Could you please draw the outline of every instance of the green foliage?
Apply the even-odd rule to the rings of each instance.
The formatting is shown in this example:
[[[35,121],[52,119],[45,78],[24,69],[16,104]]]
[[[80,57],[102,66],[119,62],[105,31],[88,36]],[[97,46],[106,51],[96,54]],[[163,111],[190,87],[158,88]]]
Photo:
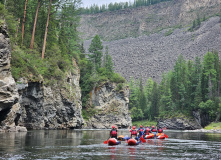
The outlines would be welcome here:
[[[94,38],[93,38],[89,48],[89,52],[92,53],[87,56],[89,56],[89,60],[94,64],[94,68],[95,68],[97,72],[98,70],[101,66],[103,53],[102,52],[103,46],[99,36],[97,35],[96,34]]]
[[[17,23],[14,18],[12,14],[13,13],[10,13],[5,9],[3,4],[0,4],[0,23],[1,27],[6,21],[7,26],[7,30],[11,38],[12,37],[13,37],[15,35],[16,29],[16,25]],[[12,38],[11,41],[14,42],[14,39]],[[5,21],[3,20],[4,18],[5,20]]]
[[[84,14],[93,14],[109,11],[113,11],[129,8],[134,8],[144,6],[154,5],[155,4],[167,1],[173,1],[171,0],[136,0],[132,3],[133,2],[124,2],[116,3],[118,2],[112,3],[112,2],[109,4],[105,6],[106,5],[102,5],[100,8],[99,6],[94,4],[95,5],[91,5],[88,9],[88,7],[84,8],[82,8],[81,13]]]
[[[146,126],[144,127],[149,126],[156,126],[157,124],[157,122],[155,121],[144,120],[140,121],[132,121],[132,126],[135,126],[139,128],[140,126],[141,125]]]
[[[171,29],[164,34],[166,36],[172,35],[171,34],[173,33],[173,29]]]
[[[117,86],[116,91],[119,91],[123,89],[123,84],[121,83],[120,82]]]
[[[140,108],[133,107],[130,111],[131,111],[131,117],[133,121],[139,120],[143,118],[144,117],[143,112]]]
[[[47,84],[51,84],[64,81],[65,74],[69,71],[73,72],[73,58],[79,60],[80,50],[79,40],[78,35],[79,35],[76,29],[79,24],[79,6],[80,1],[73,1],[67,0],[65,4],[57,3],[57,1],[53,1],[53,4],[51,10],[50,20],[48,30],[48,34],[46,46],[46,52],[44,61],[41,58],[41,50],[43,45],[44,33],[46,24],[48,7],[48,2],[41,1],[41,6],[39,9],[38,20],[36,26],[34,46],[34,49],[29,49],[32,33],[34,22],[38,1],[33,0],[29,0],[27,4],[26,16],[24,26],[24,41],[21,46],[21,32],[23,19],[24,15],[25,1],[17,0],[6,0],[4,5],[0,4],[0,15],[1,19],[0,23],[3,24],[6,22],[8,32],[10,37],[12,49],[12,60],[11,58],[12,73],[13,77],[17,80],[21,77],[26,77],[30,81],[42,81]],[[57,4],[57,7],[60,7],[59,11],[56,9],[54,4]],[[2,20],[5,19],[5,22]]]
[[[97,113],[97,110],[93,107],[86,109],[82,109],[82,116],[84,120],[88,120]]]
[[[108,53],[108,47],[106,47],[105,55],[102,57],[103,53],[102,52],[103,46],[99,36],[97,34],[93,39],[90,45],[89,50],[91,54],[87,56],[90,58],[86,60],[85,56],[80,55],[81,59],[79,61],[80,68],[81,72],[80,85],[82,93],[82,104],[83,108],[90,108],[90,106],[87,106],[87,101],[89,97],[89,94],[93,87],[99,86],[102,83],[108,81],[116,83],[118,83],[117,86],[116,90],[119,91],[124,87],[123,83],[127,82],[124,78],[117,73],[114,72],[113,68],[113,64],[111,56]]]
[[[201,116],[209,115],[210,121],[219,121],[221,116],[221,105],[220,92],[221,71],[220,67],[221,63],[217,51],[206,53],[202,61],[196,56],[195,61],[186,61],[181,54],[174,65],[174,69],[166,74],[164,73],[162,77],[161,83],[159,85],[150,78],[147,80],[145,88],[141,86],[142,81],[134,81],[132,78],[129,84],[130,88],[130,98],[129,109],[133,109],[134,115],[137,120],[141,120],[143,116],[150,120],[155,120],[160,117],[163,118],[169,118],[177,116],[192,117],[192,111],[200,110]],[[141,118],[136,114],[141,113]],[[137,111],[141,108],[142,113]],[[143,94],[144,91],[144,99],[142,98]]]
[[[216,129],[220,130],[221,128],[221,122],[216,123],[214,122],[211,123],[207,126],[204,128],[207,130],[212,130],[210,129],[218,130]]]
[[[121,83],[125,83],[126,82],[125,78],[120,75],[117,73],[113,73],[110,78],[111,83],[112,82]]]
[[[188,31],[192,31],[191,32],[196,30],[199,29],[200,25],[201,25],[201,21],[204,21],[205,18],[204,18],[201,20],[199,16],[200,15],[197,15],[197,19],[193,21],[193,22],[192,26],[188,29]]]

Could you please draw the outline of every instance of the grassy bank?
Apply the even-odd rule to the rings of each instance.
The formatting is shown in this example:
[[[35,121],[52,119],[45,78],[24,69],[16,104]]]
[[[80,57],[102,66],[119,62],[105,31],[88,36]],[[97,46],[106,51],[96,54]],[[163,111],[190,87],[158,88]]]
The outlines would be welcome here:
[[[216,123],[214,122],[211,123],[207,126],[204,128],[207,130],[216,129],[214,130],[221,129],[221,122]]]
[[[132,125],[138,127],[141,125],[146,126],[144,127],[149,126],[154,126],[152,125],[156,126],[157,124],[157,122],[153,121],[144,120],[140,121],[132,121]]]

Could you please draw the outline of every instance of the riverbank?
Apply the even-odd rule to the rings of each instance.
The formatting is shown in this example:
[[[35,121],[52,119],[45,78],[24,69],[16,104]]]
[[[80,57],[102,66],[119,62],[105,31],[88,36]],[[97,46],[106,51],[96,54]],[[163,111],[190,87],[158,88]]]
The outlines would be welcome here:
[[[190,130],[184,130],[187,132],[198,132],[213,133],[221,133],[221,122],[216,123],[214,122],[210,123],[209,125],[202,129]]]
[[[184,132],[197,132],[210,133],[221,133],[221,129],[209,129],[211,130],[203,129],[198,129],[194,130],[184,130]]]

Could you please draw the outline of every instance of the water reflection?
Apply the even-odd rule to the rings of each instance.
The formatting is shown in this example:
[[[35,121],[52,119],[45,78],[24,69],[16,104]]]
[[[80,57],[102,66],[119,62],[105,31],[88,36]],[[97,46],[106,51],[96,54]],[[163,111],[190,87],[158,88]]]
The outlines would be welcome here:
[[[128,146],[126,142],[122,142],[119,146],[109,146],[103,143],[109,136],[109,130],[38,130],[36,131],[29,131],[26,133],[21,132],[17,133],[0,133],[0,137],[1,141],[0,146],[0,159],[56,159],[106,159],[125,159],[129,160],[144,159],[195,159],[221,159],[221,134],[205,133],[196,133],[177,131],[171,131],[167,130],[166,133],[170,138],[162,140],[156,139],[150,139],[146,140],[146,143],[142,143],[136,146]],[[127,130],[120,130],[118,135],[127,135],[129,134]]]

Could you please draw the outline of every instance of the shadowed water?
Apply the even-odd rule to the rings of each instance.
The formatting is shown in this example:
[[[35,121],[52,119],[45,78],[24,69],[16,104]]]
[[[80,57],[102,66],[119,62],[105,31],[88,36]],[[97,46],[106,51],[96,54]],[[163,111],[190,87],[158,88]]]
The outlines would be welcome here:
[[[140,144],[136,146],[129,146],[124,142],[117,146],[109,146],[103,143],[109,136],[109,130],[36,130],[25,133],[0,133],[0,159],[14,160],[21,159],[76,159],[74,160],[83,159],[91,159],[95,160],[106,159],[104,160],[113,159],[124,159],[128,160],[147,159],[169,159],[167,160],[176,159],[221,159],[221,134],[205,133],[196,133],[177,131],[164,131],[170,137],[164,140],[154,139],[149,140],[145,143]],[[118,135],[129,135],[129,130],[119,130]]]

